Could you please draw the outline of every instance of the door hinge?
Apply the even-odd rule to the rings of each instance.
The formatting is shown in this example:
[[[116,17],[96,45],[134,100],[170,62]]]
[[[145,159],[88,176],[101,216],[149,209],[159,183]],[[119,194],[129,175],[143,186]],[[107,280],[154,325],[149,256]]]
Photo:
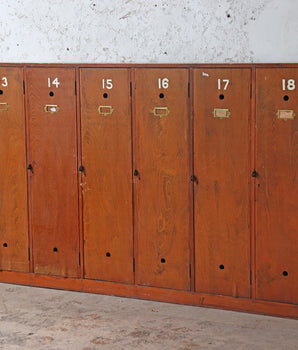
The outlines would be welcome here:
[[[31,171],[32,174],[33,172],[33,167],[31,163],[29,163],[26,168],[28,168],[26,169]]]
[[[133,258],[133,271],[135,274],[135,258]]]
[[[188,82],[188,98],[190,98],[190,82]]]
[[[189,277],[191,280],[191,264],[189,264]]]
[[[195,175],[191,175],[190,179],[191,181],[196,183],[197,185],[198,183],[198,179]]]
[[[79,251],[79,266],[81,266],[81,255]]]
[[[132,96],[132,82],[130,82],[130,96]]]
[[[30,247],[28,247],[28,259],[30,262]]]
[[[138,178],[140,181],[140,174],[138,170],[136,168],[133,173],[133,176]]]
[[[250,84],[250,98],[252,98],[252,84]]]
[[[75,95],[77,95],[77,82],[75,80]]]
[[[252,271],[250,269],[250,285],[252,285]]]
[[[258,173],[257,173],[256,169],[254,169],[251,174],[252,177],[257,177]]]
[[[23,93],[25,96],[25,81],[23,79]]]

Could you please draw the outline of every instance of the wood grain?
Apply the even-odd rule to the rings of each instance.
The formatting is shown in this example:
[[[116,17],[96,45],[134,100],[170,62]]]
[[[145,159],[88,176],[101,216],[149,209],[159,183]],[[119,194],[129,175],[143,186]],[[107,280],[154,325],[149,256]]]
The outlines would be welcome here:
[[[26,154],[24,102],[23,99],[23,68],[0,67],[0,101],[1,105],[0,118],[0,145],[1,161],[0,184],[0,269],[23,272],[29,271],[28,248],[28,230],[27,207]],[[3,110],[6,102],[8,106],[8,111]],[[7,78],[7,87],[5,81],[3,77]]]
[[[79,265],[78,189],[77,172],[77,151],[75,85],[75,69],[41,68],[28,68],[26,72],[28,122],[29,128],[29,162],[33,167],[33,174],[29,170],[30,178],[30,213],[33,242],[34,272],[39,273],[69,277],[78,277],[80,272]],[[60,109],[58,113],[49,114],[44,111],[45,104],[58,105]],[[48,87],[48,76],[53,81],[57,76],[60,83],[58,88],[54,86]],[[54,96],[48,95],[52,91]]]
[[[82,178],[84,231],[84,243],[85,277],[89,279],[95,279],[120,282],[133,283],[134,279],[133,268],[132,185],[131,123],[130,84],[130,71],[126,69],[82,69],[80,73],[81,79],[81,109],[82,131],[82,162],[85,168]],[[111,106],[113,110],[112,114],[108,115],[99,114],[98,106]],[[103,88],[102,80],[112,79],[112,89]],[[102,107],[101,112],[110,112],[109,107]]]
[[[250,298],[250,219],[249,164],[249,123],[250,101],[250,69],[223,69],[194,69],[194,172],[198,179],[198,183],[195,187],[195,241],[196,291],[204,293],[225,295]],[[214,109],[228,109],[230,113],[229,118],[215,118],[213,114]],[[221,89],[218,89],[218,79],[221,79]],[[230,80],[225,90],[226,83],[223,79]]]
[[[298,200],[298,122],[297,118],[298,112],[298,99],[297,87],[293,90],[282,91],[282,79],[294,79],[298,84],[298,70],[289,68],[275,69],[257,69],[257,94],[256,98],[257,128],[257,156],[256,201],[256,247],[257,299],[293,303],[298,304]],[[296,116],[294,120],[282,120],[277,117],[278,110],[295,110]],[[288,100],[284,101],[284,96],[288,96]]]
[[[191,199],[189,195],[190,179],[190,168],[191,158],[189,142],[190,138],[188,106],[188,71],[184,69],[136,69],[135,76],[134,149],[134,168],[138,170],[139,174],[134,180],[136,259],[136,283],[142,285],[188,290],[190,286],[190,252],[189,248],[191,228],[190,222],[191,208]],[[154,107],[168,107],[170,112],[168,116],[154,116]],[[169,78],[169,87],[165,89],[158,89],[158,78]],[[164,94],[163,98],[158,97],[160,93]]]

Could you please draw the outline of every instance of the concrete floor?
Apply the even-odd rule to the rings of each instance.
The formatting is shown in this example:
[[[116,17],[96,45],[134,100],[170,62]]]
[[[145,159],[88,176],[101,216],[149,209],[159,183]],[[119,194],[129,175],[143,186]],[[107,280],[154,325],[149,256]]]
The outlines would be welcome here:
[[[293,320],[203,308],[98,295],[20,286],[5,284],[0,284],[0,349],[6,350],[17,349],[50,349],[57,350],[62,349],[81,350],[104,349],[122,350],[139,349],[179,349],[183,350],[198,349],[219,349],[224,350],[243,349],[256,350],[260,349],[273,350],[298,350],[298,320]]]

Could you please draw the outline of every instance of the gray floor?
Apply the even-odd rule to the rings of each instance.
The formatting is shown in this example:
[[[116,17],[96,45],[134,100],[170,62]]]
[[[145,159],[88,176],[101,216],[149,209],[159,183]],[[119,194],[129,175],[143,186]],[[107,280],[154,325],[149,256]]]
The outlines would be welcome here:
[[[203,308],[122,298],[98,295],[4,284],[0,284],[0,349],[8,350],[13,349],[69,349],[73,350],[80,349],[88,350],[95,349],[111,349],[116,350],[145,349],[229,349],[247,349],[256,350],[260,349],[279,350],[298,349],[298,321],[294,320]]]

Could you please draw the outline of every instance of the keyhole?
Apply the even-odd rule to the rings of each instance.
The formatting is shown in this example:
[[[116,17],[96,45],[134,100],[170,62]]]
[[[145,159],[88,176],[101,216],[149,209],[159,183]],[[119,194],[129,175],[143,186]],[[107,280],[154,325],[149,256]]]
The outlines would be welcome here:
[[[220,100],[223,100],[224,99],[224,95],[222,94],[220,94],[219,97]]]
[[[50,97],[54,96],[54,92],[52,91],[50,91],[49,96],[52,96]]]
[[[287,271],[283,271],[282,275],[283,273],[283,276],[287,277],[285,276],[288,276],[288,272]]]
[[[8,246],[7,243],[4,243],[3,246],[4,247],[6,248]]]
[[[283,97],[284,101],[288,101],[289,100],[289,96],[287,95],[286,95]]]
[[[165,258],[161,258],[161,263],[165,263],[166,262]]]
[[[58,252],[58,248],[56,247],[54,247],[53,250],[53,252]]]
[[[103,96],[104,98],[108,98],[108,94],[106,93],[104,93]]]
[[[4,94],[3,93],[3,90],[0,90],[0,95]]]
[[[164,94],[162,93],[160,93],[159,96],[162,100],[164,98]]]
[[[110,252],[107,252],[106,255],[106,257],[110,257],[111,256]]]
[[[219,269],[223,270],[224,269],[224,265],[222,263],[220,266],[219,264]]]

